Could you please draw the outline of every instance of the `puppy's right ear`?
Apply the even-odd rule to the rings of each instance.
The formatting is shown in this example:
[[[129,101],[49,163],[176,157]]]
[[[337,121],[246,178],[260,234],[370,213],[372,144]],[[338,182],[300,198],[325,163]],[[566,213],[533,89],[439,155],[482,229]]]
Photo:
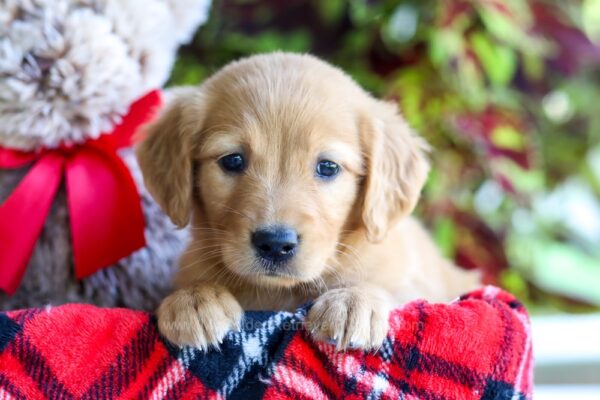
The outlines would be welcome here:
[[[205,102],[199,88],[185,88],[174,90],[173,97],[156,121],[145,127],[142,133],[143,139],[136,151],[139,164],[143,174],[145,186],[162,209],[178,227],[182,228],[189,223],[192,207],[193,181],[193,166],[192,153],[194,148],[195,138],[201,130],[205,119]]]

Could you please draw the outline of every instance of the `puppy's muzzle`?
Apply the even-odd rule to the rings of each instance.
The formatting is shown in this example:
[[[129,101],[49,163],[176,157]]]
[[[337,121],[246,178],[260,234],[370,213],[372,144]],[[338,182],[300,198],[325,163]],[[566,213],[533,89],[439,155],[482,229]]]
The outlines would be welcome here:
[[[286,226],[278,225],[258,229],[252,234],[251,241],[258,257],[267,262],[274,265],[282,263],[292,258],[295,254],[297,250],[299,242],[299,236],[295,229]]]

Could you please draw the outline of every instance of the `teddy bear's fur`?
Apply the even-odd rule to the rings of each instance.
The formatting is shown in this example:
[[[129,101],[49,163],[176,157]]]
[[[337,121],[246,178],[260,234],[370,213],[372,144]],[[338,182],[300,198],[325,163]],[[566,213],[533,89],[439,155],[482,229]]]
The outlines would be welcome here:
[[[168,77],[177,47],[190,38],[196,27],[206,19],[210,0],[0,0],[0,146],[29,151],[42,147],[51,148],[67,143],[80,143],[111,130],[131,104],[150,90],[162,86]],[[143,309],[153,309],[169,287],[173,265],[185,242],[186,232],[176,231],[143,187],[140,173],[132,151],[128,149],[120,152],[139,188],[145,217],[147,246],[109,268],[104,269],[81,281],[75,280],[64,186],[58,193],[29,263],[26,274],[16,294],[11,297],[0,293],[0,309],[11,309],[69,302],[88,302],[104,306],[120,306]],[[0,204],[7,198],[30,168],[13,170],[0,169]]]

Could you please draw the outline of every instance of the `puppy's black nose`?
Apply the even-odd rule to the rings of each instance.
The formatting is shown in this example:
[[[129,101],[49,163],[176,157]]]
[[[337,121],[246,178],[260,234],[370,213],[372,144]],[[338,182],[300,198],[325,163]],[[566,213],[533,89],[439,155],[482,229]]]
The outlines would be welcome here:
[[[271,226],[255,231],[252,235],[251,241],[256,250],[258,255],[266,261],[275,262],[282,262],[291,258],[295,253],[298,243],[298,234],[294,229],[283,226]]]

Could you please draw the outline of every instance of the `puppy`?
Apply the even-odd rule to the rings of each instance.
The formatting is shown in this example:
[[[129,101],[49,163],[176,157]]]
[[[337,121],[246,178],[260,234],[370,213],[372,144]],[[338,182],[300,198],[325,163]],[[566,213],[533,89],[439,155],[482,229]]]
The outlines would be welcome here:
[[[178,227],[190,224],[193,240],[181,260],[175,282],[176,290],[163,301],[157,312],[160,332],[173,343],[204,348],[218,345],[228,330],[238,329],[245,309],[292,309],[314,300],[305,324],[316,340],[335,341],[339,350],[350,348],[373,349],[381,345],[388,328],[388,314],[392,307],[417,298],[444,302],[478,285],[478,275],[461,270],[442,258],[424,229],[410,216],[428,174],[427,144],[412,132],[393,104],[374,99],[343,72],[310,55],[277,53],[255,56],[229,64],[197,88],[180,89],[159,119],[147,128],[146,135],[137,152],[147,188]]]

